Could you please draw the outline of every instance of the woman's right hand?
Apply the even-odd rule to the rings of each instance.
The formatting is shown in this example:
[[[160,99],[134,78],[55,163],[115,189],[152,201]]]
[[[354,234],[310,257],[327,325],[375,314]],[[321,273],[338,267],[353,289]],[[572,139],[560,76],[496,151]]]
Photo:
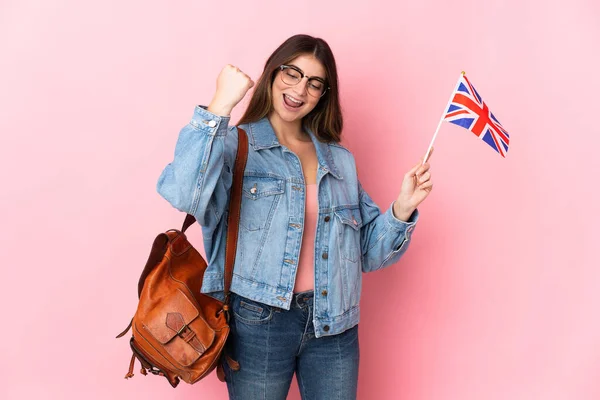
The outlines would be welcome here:
[[[222,116],[228,116],[233,108],[241,101],[248,91],[254,84],[250,77],[243,72],[238,68],[232,65],[228,64],[221,71],[217,79],[217,87],[216,92],[208,108],[209,111]]]

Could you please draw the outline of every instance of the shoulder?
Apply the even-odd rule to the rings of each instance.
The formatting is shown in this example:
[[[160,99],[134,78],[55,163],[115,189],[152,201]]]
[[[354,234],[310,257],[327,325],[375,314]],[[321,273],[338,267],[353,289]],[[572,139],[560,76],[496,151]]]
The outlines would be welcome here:
[[[336,166],[340,171],[343,176],[347,177],[351,176],[356,177],[358,170],[354,154],[346,147],[339,143],[330,142],[329,147],[331,154]]]
[[[355,170],[356,168],[356,163],[354,155],[348,148],[338,143],[331,142],[329,145],[330,152],[332,157],[335,161],[336,165],[340,167],[346,167]]]
[[[331,150],[334,155],[338,155],[338,154],[342,157],[346,156],[351,158],[354,159],[354,156],[350,150],[346,147],[339,143],[335,142],[330,142],[328,144]]]

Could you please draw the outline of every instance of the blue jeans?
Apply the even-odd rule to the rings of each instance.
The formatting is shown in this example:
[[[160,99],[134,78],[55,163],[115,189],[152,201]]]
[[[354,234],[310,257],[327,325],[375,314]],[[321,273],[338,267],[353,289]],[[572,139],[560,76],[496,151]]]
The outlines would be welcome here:
[[[231,332],[226,351],[240,364],[240,371],[232,371],[225,362],[224,364],[230,400],[285,400],[295,371],[302,400],[349,400],[356,399],[359,359],[358,325],[340,334],[315,338],[313,322],[313,291],[294,294],[289,311],[260,303],[232,293],[231,301],[232,317],[230,322]]]

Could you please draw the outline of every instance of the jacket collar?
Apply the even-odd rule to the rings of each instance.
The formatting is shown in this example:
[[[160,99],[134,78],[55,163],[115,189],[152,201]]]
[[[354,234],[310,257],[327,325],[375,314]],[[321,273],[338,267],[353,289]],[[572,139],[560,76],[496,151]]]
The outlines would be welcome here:
[[[267,117],[265,117],[256,122],[249,123],[249,130],[248,134],[250,142],[255,151],[281,146]],[[318,160],[320,166],[325,172],[329,172],[335,177],[339,179],[343,179],[334,161],[329,144],[320,141],[309,128],[307,130],[315,146]]]

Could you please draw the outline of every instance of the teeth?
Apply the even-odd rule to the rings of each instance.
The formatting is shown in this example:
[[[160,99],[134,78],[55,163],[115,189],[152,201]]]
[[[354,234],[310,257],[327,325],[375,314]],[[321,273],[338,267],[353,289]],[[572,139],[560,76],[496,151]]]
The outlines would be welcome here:
[[[301,104],[304,103],[300,101],[295,99],[290,96],[286,94],[284,95],[291,101],[297,104]]]

